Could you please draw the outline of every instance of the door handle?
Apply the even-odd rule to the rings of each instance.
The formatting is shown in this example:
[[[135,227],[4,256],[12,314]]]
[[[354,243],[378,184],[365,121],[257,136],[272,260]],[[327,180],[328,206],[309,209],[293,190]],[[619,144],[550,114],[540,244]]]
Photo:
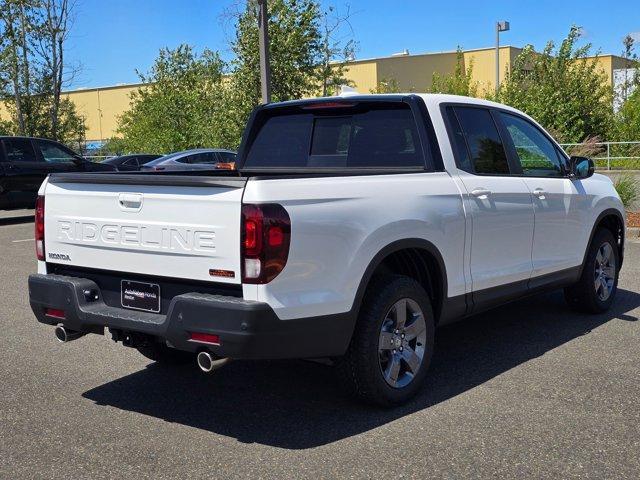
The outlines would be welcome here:
[[[140,211],[143,201],[143,194],[129,194],[121,193],[119,196],[119,202],[121,209],[129,211]]]
[[[533,194],[537,197],[542,200],[546,198],[546,191],[540,188],[537,188],[533,190]]]
[[[471,195],[477,198],[482,199],[486,199],[491,193],[491,191],[487,189],[483,188],[477,188],[471,191]]]

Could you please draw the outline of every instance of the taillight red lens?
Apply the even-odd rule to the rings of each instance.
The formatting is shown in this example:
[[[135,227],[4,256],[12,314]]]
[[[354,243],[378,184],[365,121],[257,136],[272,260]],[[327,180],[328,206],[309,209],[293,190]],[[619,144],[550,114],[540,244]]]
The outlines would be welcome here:
[[[59,319],[63,319],[62,320],[66,319],[66,316],[64,310],[60,309],[50,308],[45,308],[45,315]]]
[[[288,257],[290,242],[291,225],[289,216],[284,208],[277,204],[243,204],[242,209],[242,279],[244,283],[259,284],[265,284],[274,279],[285,267]]]
[[[270,247],[276,247],[281,245],[284,240],[284,234],[281,227],[277,226],[273,226],[269,229],[268,236],[268,243]]]
[[[45,208],[45,196],[38,196],[36,201],[35,216],[35,238],[36,252],[38,260],[45,261],[44,236],[44,230]]]
[[[251,256],[258,256],[262,250],[262,229],[264,218],[262,210],[257,205],[243,205],[242,209],[243,221],[243,240],[244,254]]]
[[[204,333],[194,332],[190,332],[190,340],[195,342],[206,343],[216,345],[220,345],[220,337],[217,335]]]

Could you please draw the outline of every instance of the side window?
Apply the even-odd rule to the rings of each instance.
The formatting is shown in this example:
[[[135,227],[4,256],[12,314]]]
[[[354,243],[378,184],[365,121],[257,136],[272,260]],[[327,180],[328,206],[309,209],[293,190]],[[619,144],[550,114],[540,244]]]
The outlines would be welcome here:
[[[217,163],[217,158],[215,152],[205,152],[194,155],[190,157],[189,162],[193,164],[212,164]]]
[[[136,157],[125,160],[123,163],[123,165],[130,166],[138,166],[138,162]]]
[[[496,126],[489,110],[483,108],[467,107],[455,107],[454,110],[466,141],[470,165],[473,173],[490,175],[495,174],[502,175],[510,173],[505,151]]]
[[[568,170],[569,168],[568,162],[567,155],[564,151],[564,150],[559,149],[556,149],[556,153],[559,163],[565,167],[565,170]]]
[[[41,140],[36,140],[35,142],[42,154],[45,161],[51,163],[70,163],[77,159],[77,156],[71,152],[54,143]]]
[[[193,155],[189,155],[187,156],[186,156],[175,159],[176,162],[188,164],[186,163],[196,163],[192,160],[196,157]]]
[[[456,161],[458,168],[467,172],[473,173],[473,166],[471,162],[465,138],[455,113],[453,107],[446,107],[446,113],[451,129],[451,142],[456,154]]]
[[[16,139],[6,139],[2,141],[4,145],[7,157],[7,161],[12,162],[34,162],[38,161],[31,140],[15,138]]]
[[[157,158],[161,158],[161,156],[157,157],[151,156],[145,156],[143,157],[138,157],[138,164],[140,165],[144,165],[157,159]]]
[[[564,175],[562,162],[559,158],[555,147],[552,143],[539,129],[529,122],[519,117],[502,112],[499,114],[512,140],[525,177],[526,176],[534,176],[559,177]]]
[[[236,154],[235,154],[228,152],[218,152],[221,157],[223,162],[227,162],[231,163],[236,161]]]

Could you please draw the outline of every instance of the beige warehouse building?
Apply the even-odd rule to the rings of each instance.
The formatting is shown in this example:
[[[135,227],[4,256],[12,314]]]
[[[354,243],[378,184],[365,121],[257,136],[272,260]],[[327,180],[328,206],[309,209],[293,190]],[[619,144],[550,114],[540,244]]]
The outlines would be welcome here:
[[[429,91],[434,72],[444,76],[453,74],[457,64],[458,53],[454,51],[429,53],[411,55],[406,53],[383,57],[350,61],[347,65],[347,78],[353,81],[358,91],[362,93],[368,93],[382,83],[392,81],[403,91]],[[73,90],[65,93],[74,103],[79,114],[85,118],[87,142],[102,142],[116,135],[118,117],[130,107],[130,93],[144,86],[143,84],[128,84],[115,86]],[[472,80],[477,84],[479,94],[494,90],[495,74],[495,48],[489,48],[461,51],[466,70],[473,63]],[[617,72],[624,69],[627,62],[624,58],[613,55],[601,55],[596,59],[613,90]],[[500,47],[500,81],[504,80],[505,74],[523,49],[510,46]],[[0,104],[0,118],[6,118],[7,114],[6,109]]]

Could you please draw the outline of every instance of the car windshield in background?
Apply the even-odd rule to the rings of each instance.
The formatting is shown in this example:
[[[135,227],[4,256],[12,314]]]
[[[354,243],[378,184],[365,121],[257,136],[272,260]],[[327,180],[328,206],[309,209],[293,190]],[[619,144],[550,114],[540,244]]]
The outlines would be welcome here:
[[[312,111],[291,113],[284,110],[281,115],[277,110],[269,112],[249,149],[244,165],[248,169],[273,168],[366,168],[423,167],[425,162],[412,111],[408,105],[399,103],[388,104],[374,103],[364,106],[359,104],[357,108],[318,108],[314,106]]]

